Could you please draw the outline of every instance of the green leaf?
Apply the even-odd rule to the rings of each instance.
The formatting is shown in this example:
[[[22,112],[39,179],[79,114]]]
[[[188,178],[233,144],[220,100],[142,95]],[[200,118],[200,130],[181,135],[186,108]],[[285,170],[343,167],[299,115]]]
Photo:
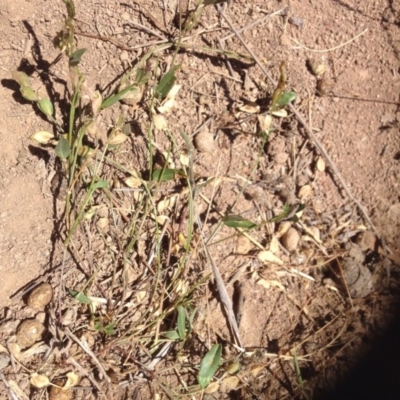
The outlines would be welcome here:
[[[128,86],[119,92],[113,95],[112,95],[104,100],[101,106],[101,108],[107,108],[113,105],[120,100],[130,92],[132,91],[139,90],[136,84],[131,84],[133,85]]]
[[[175,331],[168,331],[163,333],[162,335],[167,338],[171,340],[179,340],[180,338],[180,337],[177,331],[173,330]]]
[[[189,321],[190,327],[193,323],[193,321],[197,311],[197,309],[194,309],[190,315],[189,316]]]
[[[71,151],[70,146],[68,141],[64,136],[60,136],[60,138],[56,146],[55,151],[57,155],[60,159],[65,159],[69,157]]]
[[[190,335],[193,329],[193,321],[197,311],[196,307],[189,315],[188,318],[188,326],[189,324],[188,330],[186,336]]]
[[[94,329],[97,331],[101,331],[103,328],[101,321],[98,321],[94,323]]]
[[[147,83],[149,79],[150,75],[150,72],[142,68],[139,68],[136,75],[135,82],[138,85],[142,85]]]
[[[278,222],[287,219],[296,222],[298,221],[298,216],[297,218],[296,214],[301,211],[304,210],[305,206],[304,204],[294,205],[296,206],[290,206],[289,204],[285,204],[283,211],[278,215],[269,220],[269,222]]]
[[[182,176],[186,176],[182,170],[165,168],[166,169],[157,169],[153,171],[151,178],[151,180],[162,182],[170,181],[174,179],[176,175]]]
[[[165,98],[173,86],[176,80],[175,73],[176,70],[180,68],[180,65],[176,65],[171,68],[163,77],[160,81],[156,89],[156,93],[159,97],[164,98]]]
[[[114,321],[104,327],[104,331],[108,336],[112,335],[116,333],[115,329],[114,329],[116,325],[116,322]]]
[[[279,214],[270,219],[269,222],[278,222],[283,220],[287,218],[290,213],[291,209],[290,205],[286,203],[284,206],[283,211]]]
[[[36,93],[31,87],[27,86],[21,86],[20,89],[21,94],[26,100],[33,101],[38,101],[39,99],[38,95]]]
[[[202,360],[200,366],[198,377],[198,381],[201,388],[204,389],[208,386],[211,380],[218,368],[221,360],[222,346],[216,343],[206,354]]]
[[[178,306],[178,320],[177,318],[178,331],[180,339],[183,340],[185,339],[186,317],[186,311],[183,306]]]
[[[256,226],[257,225],[253,222],[249,220],[245,219],[240,216],[236,215],[227,215],[222,218],[222,222],[227,226],[233,228],[241,228],[250,229]]]
[[[108,186],[108,181],[104,180],[100,180],[96,182],[95,182],[92,187],[92,189],[93,191],[99,189],[107,188]]]
[[[283,107],[292,102],[295,100],[297,95],[296,92],[283,92],[278,98],[276,102],[276,105]]]
[[[63,1],[66,5],[68,17],[71,19],[73,19],[75,16],[75,8],[74,4],[72,0],[63,0]]]
[[[84,294],[73,289],[68,289],[69,292],[72,297],[81,303],[86,304],[90,304],[92,303],[90,299]]]
[[[45,98],[41,99],[37,102],[37,104],[39,109],[48,117],[52,117],[54,112],[54,108],[52,103],[49,99]]]
[[[81,58],[86,51],[86,49],[84,48],[76,50],[74,53],[72,53],[69,59],[69,64],[71,67],[76,66],[81,62]]]

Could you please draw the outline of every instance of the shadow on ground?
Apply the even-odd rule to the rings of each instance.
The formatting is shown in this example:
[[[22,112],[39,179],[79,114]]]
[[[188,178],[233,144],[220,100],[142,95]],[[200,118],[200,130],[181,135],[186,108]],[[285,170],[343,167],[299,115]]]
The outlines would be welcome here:
[[[353,400],[358,399],[362,400],[377,399],[400,399],[400,310],[398,309],[396,314],[397,318],[394,318],[388,329],[376,342],[372,350],[365,355],[360,361],[355,369],[348,375],[346,379],[339,384],[336,390],[328,395],[316,397],[315,400]]]

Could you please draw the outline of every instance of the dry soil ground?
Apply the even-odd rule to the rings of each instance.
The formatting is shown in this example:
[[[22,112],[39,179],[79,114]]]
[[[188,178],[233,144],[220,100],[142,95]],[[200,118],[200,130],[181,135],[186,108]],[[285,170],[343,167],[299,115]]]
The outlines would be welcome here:
[[[393,254],[387,259],[370,226],[340,186],[297,120],[290,117],[275,121],[276,128],[262,149],[262,139],[256,135],[258,118],[240,111],[240,104],[257,103],[263,112],[275,88],[251,59],[230,60],[230,70],[223,54],[206,54],[200,47],[220,48],[217,40],[233,33],[214,7],[208,6],[189,42],[196,46],[180,52],[176,60],[181,66],[177,80],[182,86],[175,109],[166,119],[180,149],[185,148],[179,131],[192,135],[201,124],[213,117],[208,129],[215,136],[214,150],[194,153],[196,177],[219,177],[218,185],[205,187],[204,196],[214,201],[207,216],[207,202],[199,201],[196,211],[205,218],[205,231],[209,236],[221,214],[236,214],[252,220],[280,212],[285,204],[306,203],[303,222],[292,226],[301,237],[294,247],[278,250],[279,263],[263,261],[256,246],[242,237],[225,239],[232,232],[226,227],[219,231],[210,250],[226,284],[238,318],[242,344],[253,355],[240,359],[243,374],[234,390],[218,390],[209,398],[310,398],[335,385],[362,352],[366,351],[390,318],[398,291],[399,276],[396,253],[400,251],[400,168],[399,112],[400,72],[400,5],[391,0],[270,0],[233,0],[225,13],[236,29],[246,27],[242,37],[276,80],[282,60],[286,63],[287,87],[297,93],[295,104],[325,148]],[[26,318],[24,301],[14,294],[47,271],[60,265],[61,255],[57,241],[62,202],[54,198],[48,183],[53,167],[51,149],[41,149],[28,138],[33,132],[51,128],[32,106],[17,94],[18,86],[11,80],[11,71],[19,69],[36,79],[37,88],[62,107],[69,70],[63,61],[50,66],[60,52],[51,44],[63,21],[66,5],[60,0],[3,0],[0,5],[0,155],[0,324],[0,344],[6,347],[21,319]],[[178,35],[174,19],[179,0],[76,1],[77,47],[87,49],[81,64],[89,88],[109,89],[108,85],[129,68],[148,50],[147,43]],[[189,373],[167,372],[168,361],[150,376],[143,374],[127,387],[115,388],[130,375],[118,359],[115,366],[118,375],[107,390],[116,397],[145,386],[142,398],[166,397],[165,386],[154,384],[160,379],[185,394],[183,380],[195,385]],[[216,337],[222,344],[233,339],[211,283],[200,297],[198,323],[209,328],[198,327],[194,347]],[[133,108],[121,107],[131,123],[130,145],[125,148],[126,163],[142,171],[148,169],[146,127],[149,123],[145,106]],[[27,370],[17,365],[0,366],[4,382],[14,380],[30,399],[43,393],[29,386],[29,377],[37,360]],[[171,141],[159,130],[153,140],[159,153],[168,154]],[[76,398],[97,398],[90,380],[74,391]],[[234,35],[223,42],[225,48],[244,55],[248,52]],[[118,113],[108,112],[97,122],[105,133],[116,121]],[[343,276],[356,265],[358,275],[368,276],[357,287]],[[160,54],[161,69],[165,72],[172,59],[172,50]],[[188,273],[203,277],[203,265],[196,257]],[[268,249],[270,237],[260,230],[254,236],[264,249]],[[313,64],[327,69],[319,82],[313,71]],[[96,256],[95,249],[79,261],[90,266]],[[294,349],[300,360],[301,385],[293,359]],[[59,285],[56,273],[47,275],[48,283]],[[360,242],[360,235],[366,228],[370,243]],[[9,390],[1,389],[0,398],[9,398]],[[180,222],[186,218],[184,207],[180,206]],[[225,360],[234,355],[225,352]]]

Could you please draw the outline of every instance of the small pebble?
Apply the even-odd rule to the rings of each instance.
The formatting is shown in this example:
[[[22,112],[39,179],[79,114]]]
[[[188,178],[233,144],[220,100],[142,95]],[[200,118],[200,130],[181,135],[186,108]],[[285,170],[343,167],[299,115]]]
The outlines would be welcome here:
[[[295,16],[291,16],[290,18],[289,16],[288,22],[297,27],[301,29],[305,28],[304,27],[305,22],[304,21],[302,18]]]
[[[29,308],[35,311],[42,311],[49,304],[51,300],[53,295],[53,291],[51,285],[47,283],[42,283],[34,289],[32,291],[29,295],[27,303]]]
[[[318,78],[321,78],[327,70],[327,65],[323,62],[317,59],[311,58],[307,60],[307,65],[312,73],[312,74]]]
[[[300,240],[300,236],[296,229],[292,227],[288,229],[288,231],[283,234],[281,238],[281,244],[290,252],[295,251],[297,248]]]
[[[30,347],[32,345],[41,338],[41,336],[44,330],[44,326],[40,322],[35,319],[29,319],[22,322],[18,328],[17,335],[17,342],[20,346],[22,348]]]
[[[356,243],[360,246],[361,250],[365,251],[370,250],[375,250],[376,245],[377,241],[376,237],[374,233],[370,231],[366,231],[359,233],[356,238]]]
[[[213,134],[208,131],[208,129],[204,129],[196,135],[194,141],[196,148],[201,152],[212,152],[215,148],[215,143],[214,139]]]

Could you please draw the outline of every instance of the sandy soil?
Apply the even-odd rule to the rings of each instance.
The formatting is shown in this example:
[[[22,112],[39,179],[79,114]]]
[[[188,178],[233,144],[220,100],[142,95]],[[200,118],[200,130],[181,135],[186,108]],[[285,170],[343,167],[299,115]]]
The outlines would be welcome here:
[[[241,28],[285,7],[285,10],[242,32],[243,38],[277,80],[281,61],[286,62],[287,86],[298,94],[295,104],[326,149],[355,196],[362,203],[377,229],[395,255],[400,251],[400,168],[399,112],[400,72],[400,7],[390,0],[341,1],[329,0],[242,1],[234,0],[226,13],[236,28]],[[8,320],[24,303],[13,295],[44,272],[56,266],[61,258],[57,241],[61,202],[52,196],[49,182],[55,170],[51,150],[40,148],[28,138],[33,132],[51,127],[27,101],[15,93],[18,87],[11,78],[11,71],[20,68],[41,82],[37,89],[46,93],[62,108],[68,71],[65,61],[49,66],[59,53],[51,42],[60,27],[65,7],[61,1],[5,0],[0,5],[0,122],[0,269],[2,288],[0,292],[0,321]],[[281,268],[260,263],[253,245],[240,238],[213,245],[213,255],[241,317],[239,326],[244,346],[278,354],[300,343],[298,350],[310,355],[310,362],[302,368],[303,379],[311,383],[317,394],[341,377],[361,352],[367,350],[378,332],[386,325],[397,294],[398,266],[391,262],[391,282],[377,282],[364,297],[356,296],[349,307],[347,294],[333,290],[318,266],[298,263],[298,258],[306,253],[298,249],[284,256],[285,266]],[[233,112],[240,102],[258,102],[263,108],[263,99],[274,90],[257,65],[249,61],[231,61],[233,77],[222,57],[205,55],[198,51],[182,51],[176,60],[183,65],[178,80],[182,86],[176,110],[167,120],[181,146],[180,129],[191,134],[210,117],[214,117],[210,128],[215,134],[215,150],[196,154],[196,171],[200,177],[221,176],[225,182],[215,191],[206,187],[205,196],[214,195],[214,207],[209,220],[228,211],[259,155],[260,138],[254,137],[256,117],[238,125]],[[259,215],[259,207],[266,212],[280,210],[292,193],[298,203],[301,188],[310,185],[308,222],[320,228],[323,243],[330,255],[352,250],[345,245],[355,239],[346,237],[346,232],[364,224],[371,229],[342,190],[330,170],[316,167],[320,156],[295,119],[288,119],[271,136],[251,181],[257,185],[235,204],[234,212],[252,220]],[[129,23],[140,23],[162,36],[176,31],[173,20],[177,1],[103,2],[76,0],[77,25],[79,47],[88,48],[80,68],[85,71],[88,86],[104,88],[137,60],[146,51],[138,45],[160,39]],[[294,390],[282,383],[282,375],[293,373],[293,365],[280,366],[278,362],[254,354],[248,364],[268,364],[266,375],[277,377],[277,383],[266,387],[267,377],[253,381],[253,393],[260,398],[295,398]],[[208,6],[196,32],[196,46],[217,46],[218,39],[231,33],[214,8]],[[213,329],[222,338],[231,337],[218,302],[205,296],[200,320],[215,322]],[[140,156],[144,141],[142,127],[147,123],[145,113],[140,110],[128,110],[139,127],[132,123],[132,135],[138,167],[146,165],[146,158]],[[224,41],[225,47],[235,52],[247,53],[238,39],[233,37]],[[312,72],[311,63],[322,64],[327,68],[322,84]],[[278,178],[283,168],[287,172],[297,168],[296,179],[281,183]],[[115,122],[116,115],[110,110],[99,123],[105,129]],[[160,151],[168,151],[168,138],[159,132],[156,138]],[[315,283],[291,273],[294,267],[315,279]],[[225,227],[214,238],[216,242],[230,233]],[[198,212],[204,215],[208,205],[199,201]],[[265,244],[268,237],[261,231],[256,239]],[[151,12],[161,32],[145,14]],[[166,53],[165,65],[171,62],[171,54]],[[261,279],[269,283],[269,289],[259,284]],[[145,5],[146,11],[139,12],[138,4]],[[330,328],[315,334],[329,322]],[[246,398],[245,389],[238,398]]]

